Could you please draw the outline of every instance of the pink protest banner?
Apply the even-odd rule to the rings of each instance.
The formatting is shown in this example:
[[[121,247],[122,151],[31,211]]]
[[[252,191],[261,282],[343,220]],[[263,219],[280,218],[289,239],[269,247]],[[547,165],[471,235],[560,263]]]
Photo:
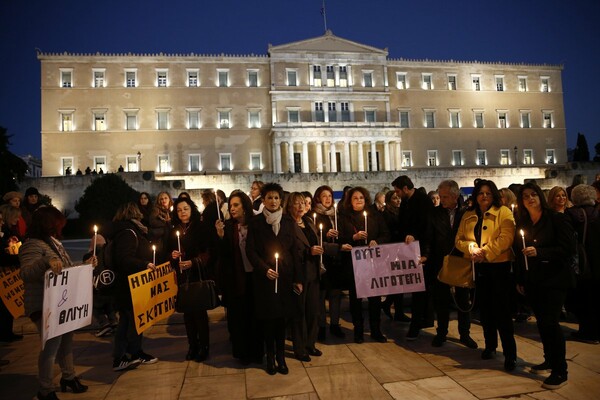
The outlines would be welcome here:
[[[362,298],[392,294],[425,291],[425,284],[422,265],[418,262],[420,255],[419,242],[415,241],[410,244],[400,243],[386,244],[373,247],[355,247],[351,250],[356,288],[358,298]]]

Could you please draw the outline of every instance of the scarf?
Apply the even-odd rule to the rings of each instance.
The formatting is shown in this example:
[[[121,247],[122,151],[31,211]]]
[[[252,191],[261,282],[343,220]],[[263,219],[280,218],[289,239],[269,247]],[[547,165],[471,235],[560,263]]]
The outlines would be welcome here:
[[[317,213],[321,215],[326,215],[332,217],[333,217],[335,212],[335,208],[333,206],[328,208],[327,208],[321,203],[315,205],[314,210]]]
[[[59,256],[63,263],[63,268],[72,267],[73,263],[70,258],[68,254],[60,241],[53,237],[49,237],[49,244],[57,254]]]
[[[268,224],[272,226],[273,231],[276,237],[278,234],[280,229],[282,214],[282,208],[280,208],[276,211],[275,212],[271,212],[264,208],[263,211],[264,216],[265,214],[266,221]]]

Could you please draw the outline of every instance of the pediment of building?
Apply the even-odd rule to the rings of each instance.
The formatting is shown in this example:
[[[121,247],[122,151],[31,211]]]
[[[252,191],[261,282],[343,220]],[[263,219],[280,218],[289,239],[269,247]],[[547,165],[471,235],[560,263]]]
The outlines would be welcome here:
[[[381,49],[355,42],[336,36],[328,30],[324,35],[317,37],[280,45],[275,46],[269,45],[269,53],[272,55],[276,53],[312,52],[335,53],[354,53],[371,54],[385,57],[388,53],[387,49]]]

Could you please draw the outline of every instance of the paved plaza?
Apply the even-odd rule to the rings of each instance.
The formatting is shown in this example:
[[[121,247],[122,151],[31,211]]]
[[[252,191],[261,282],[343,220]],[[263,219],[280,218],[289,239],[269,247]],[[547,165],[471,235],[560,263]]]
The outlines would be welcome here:
[[[534,321],[516,324],[518,352],[518,368],[513,374],[503,371],[503,357],[499,350],[497,359],[485,361],[480,358],[481,350],[472,350],[451,339],[440,348],[431,347],[434,328],[425,329],[417,341],[407,342],[404,338],[409,325],[384,319],[381,327],[388,338],[387,344],[370,341],[368,334],[364,344],[351,343],[352,332],[345,298],[344,328],[347,339],[328,338],[317,346],[324,354],[307,362],[295,361],[289,341],[287,347],[289,375],[267,375],[263,365],[253,364],[245,368],[231,357],[224,311],[220,308],[210,312],[211,347],[209,359],[203,363],[184,360],[187,346],[182,316],[177,314],[153,327],[145,333],[144,346],[145,351],[160,358],[158,364],[141,366],[135,370],[118,373],[112,371],[111,338],[96,338],[93,330],[78,331],[75,336],[74,350],[76,371],[89,386],[88,392],[82,394],[58,393],[60,399],[96,400],[105,399],[288,399],[292,400],[387,399],[454,399],[458,400],[475,399],[600,399],[600,346],[567,341],[567,355],[569,367],[569,384],[555,391],[541,389],[543,377],[529,373],[529,366],[544,361]],[[37,391],[36,368],[40,343],[33,324],[25,317],[15,322],[15,332],[25,334],[24,341],[0,345],[0,358],[11,361],[0,372],[0,400],[32,399]],[[481,327],[474,323],[471,334],[481,347],[483,343]],[[452,321],[449,338],[457,338],[456,321]],[[574,325],[565,323],[565,332],[573,331]],[[56,384],[60,378],[60,371],[56,365]]]
[[[176,314],[149,329],[144,335],[144,351],[160,358],[157,364],[141,366],[135,370],[117,373],[112,370],[112,337],[96,338],[94,329],[78,331],[75,335],[74,350],[76,370],[90,390],[84,394],[58,393],[60,399],[94,400],[109,399],[179,400],[188,399],[287,399],[291,400],[400,399],[418,400],[423,399],[458,400],[480,399],[561,400],[600,399],[600,346],[569,341],[567,345],[569,384],[553,392],[540,387],[544,377],[529,372],[529,366],[543,362],[543,355],[534,319],[515,324],[518,352],[518,367],[512,374],[504,371],[501,347],[495,360],[481,360],[481,350],[472,350],[459,344],[456,321],[450,323],[449,341],[439,348],[431,347],[431,341],[435,333],[435,328],[424,329],[417,341],[409,342],[405,340],[408,324],[392,321],[382,315],[382,331],[388,338],[387,344],[370,341],[368,333],[364,344],[352,343],[352,329],[346,296],[343,303],[343,326],[347,339],[339,339],[328,335],[326,342],[317,344],[323,355],[308,362],[300,362],[293,358],[291,343],[287,343],[289,375],[267,375],[263,365],[252,364],[245,368],[232,357],[223,307],[210,312],[210,358],[202,363],[183,360],[188,348],[181,314]],[[23,341],[0,345],[0,358],[11,362],[0,370],[0,400],[33,399],[37,390],[36,372],[40,341],[33,324],[25,317],[15,320],[15,332],[26,335]],[[479,345],[484,346],[481,325],[474,323],[470,332]],[[577,327],[573,323],[563,323],[564,330],[567,335]],[[61,377],[56,365],[56,385]]]

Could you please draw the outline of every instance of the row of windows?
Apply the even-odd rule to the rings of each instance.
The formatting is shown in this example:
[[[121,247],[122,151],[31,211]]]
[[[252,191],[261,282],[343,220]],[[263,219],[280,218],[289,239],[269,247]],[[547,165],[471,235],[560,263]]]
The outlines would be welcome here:
[[[354,116],[351,103],[345,102],[326,102],[328,110],[324,111],[323,102],[315,102],[311,115],[312,122],[353,122]],[[197,108],[187,108],[186,113],[186,129],[201,129],[201,110]],[[215,127],[221,129],[229,129],[233,127],[230,108],[217,110]],[[74,110],[60,110],[60,131],[75,131]],[[101,110],[93,110],[93,123],[92,130],[99,131],[104,131],[108,129],[106,108]],[[124,110],[125,116],[124,130],[139,130],[139,109]],[[170,110],[162,109],[156,109],[156,130],[170,130]],[[455,109],[448,109],[448,128],[464,128],[463,122],[462,111]],[[434,128],[439,127],[436,120],[437,110],[423,109],[422,126],[426,128]],[[257,109],[250,109],[247,113],[247,128],[261,128],[261,111]],[[494,126],[498,128],[510,128],[509,112],[505,110],[496,110],[496,118]],[[287,107],[287,123],[302,123],[300,107]],[[483,110],[472,110],[472,127],[481,128],[486,127]],[[520,110],[519,128],[532,128],[531,110]],[[542,128],[554,128],[554,123],[552,110],[541,110]],[[412,128],[410,110],[400,110],[398,116],[401,128]],[[363,114],[364,122],[373,123],[377,122],[377,107],[364,107]]]
[[[349,71],[350,66],[339,66],[327,65],[324,72],[319,65],[313,65],[310,71],[309,78],[310,85],[314,87],[344,87],[355,86]],[[107,87],[106,68],[92,68],[91,86],[99,88]],[[159,87],[167,87],[171,85],[168,68],[156,68],[154,86]],[[138,79],[137,68],[124,69],[124,79],[123,86],[128,87],[138,87],[140,83]],[[232,83],[229,69],[216,69],[216,87],[230,87]],[[73,88],[73,68],[61,68],[59,86],[65,88]],[[189,87],[199,87],[201,83],[199,69],[187,69],[185,85]],[[260,87],[259,74],[259,69],[247,69],[244,85],[248,87]],[[396,72],[396,88],[401,89],[410,89],[410,83],[408,72]],[[424,90],[435,90],[432,73],[421,73],[420,80],[420,87]],[[373,70],[362,70],[362,79],[361,86],[366,87],[375,87],[374,74]],[[288,86],[299,86],[298,69],[287,68],[286,74]],[[457,90],[459,77],[455,74],[447,74],[446,89],[451,90]],[[504,75],[494,75],[494,91],[506,91]],[[475,91],[482,91],[481,74],[471,74],[471,88]],[[539,92],[550,92],[550,76],[540,76]],[[517,91],[526,92],[530,90],[527,76],[518,76],[518,84]]]
[[[124,125],[121,129],[130,130],[139,130],[139,109],[126,109],[124,112]],[[76,130],[74,118],[75,113],[74,110],[59,110],[60,118],[60,130],[67,132]],[[193,130],[202,128],[200,108],[188,108],[186,111],[186,128]],[[162,109],[155,109],[156,121],[154,129],[163,130],[171,129],[171,121],[170,110]],[[105,131],[108,129],[107,116],[107,109],[93,110],[93,124],[91,129],[95,131]],[[228,129],[233,127],[231,115],[231,109],[217,109],[216,120],[215,127],[219,129]],[[252,129],[261,127],[261,111],[258,109],[250,109],[247,113],[247,127]]]
[[[519,165],[519,161],[524,165],[534,165],[534,153],[532,149],[523,149],[520,161],[517,153],[518,149],[515,148],[513,151],[506,149],[501,149],[495,160],[489,160],[487,150],[483,149],[476,150],[475,157],[475,164],[480,166],[493,165],[501,165],[505,166],[512,165]],[[447,163],[452,166],[465,166],[465,161],[464,152],[461,150],[452,150],[451,157]],[[440,159],[439,150],[427,150],[427,154],[426,165],[431,167],[443,165]],[[412,151],[402,151],[402,163],[403,167],[413,167],[412,155]],[[544,163],[549,164],[556,164],[555,149],[546,149]]]
[[[420,88],[424,90],[431,90],[435,89],[433,82],[433,73],[421,73],[420,80]],[[399,89],[406,89],[410,88],[410,83],[408,77],[408,73],[404,72],[396,72],[396,87]],[[521,75],[517,77],[517,86],[516,90],[520,92],[527,92],[531,90],[527,76]],[[458,78],[457,74],[446,74],[446,84],[444,89],[451,90],[457,90],[458,84]],[[505,75],[494,75],[494,85],[491,89],[495,91],[506,91],[505,79]],[[471,74],[471,78],[470,86],[472,91],[482,91],[482,78],[481,74]],[[550,76],[539,76],[539,86],[538,90],[541,92],[550,92]]]
[[[106,74],[106,69],[102,68],[92,68],[91,85],[93,87],[100,88],[107,87],[108,84]],[[140,86],[137,68],[126,68],[124,71],[124,79],[123,86],[132,88]],[[171,86],[171,82],[168,69],[163,69],[157,68],[155,71],[155,79],[153,83],[155,87],[166,87]],[[60,68],[60,78],[59,87],[68,88],[74,87],[74,82],[73,69],[69,68]],[[229,69],[217,69],[216,80],[216,86],[221,87],[228,87],[232,85]],[[201,84],[200,77],[200,73],[198,69],[187,69],[185,85],[188,87],[199,87]],[[259,87],[261,83],[259,79],[259,70],[255,69],[247,69],[244,85],[248,87]]]
[[[119,164],[119,169],[122,168],[126,172],[140,172],[141,154],[124,156],[124,164]],[[156,159],[156,172],[163,173],[168,173],[172,171],[170,154],[159,154]],[[189,172],[198,172],[203,171],[202,154],[188,154],[188,165],[187,167]],[[216,168],[221,171],[232,171],[234,167],[231,153],[219,153],[219,160]],[[109,167],[106,156],[93,156],[93,165],[89,168],[96,172],[109,172]],[[258,171],[263,169],[262,153],[258,152],[250,152],[249,159],[248,169]],[[61,169],[58,174],[65,175],[69,175],[74,173],[74,157],[61,157]]]

